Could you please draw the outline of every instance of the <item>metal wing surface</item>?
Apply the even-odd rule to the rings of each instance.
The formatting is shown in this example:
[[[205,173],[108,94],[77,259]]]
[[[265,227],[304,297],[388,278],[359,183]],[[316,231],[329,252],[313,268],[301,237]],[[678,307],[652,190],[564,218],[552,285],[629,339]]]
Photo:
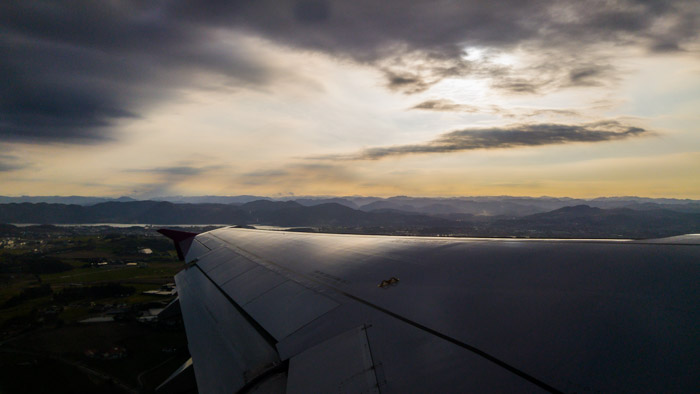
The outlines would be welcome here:
[[[175,277],[199,392],[204,393],[259,392],[625,392],[694,392],[700,385],[700,355],[698,331],[700,320],[700,236],[687,236],[683,242],[517,240],[437,238],[319,234],[224,228],[179,240],[187,267]]]

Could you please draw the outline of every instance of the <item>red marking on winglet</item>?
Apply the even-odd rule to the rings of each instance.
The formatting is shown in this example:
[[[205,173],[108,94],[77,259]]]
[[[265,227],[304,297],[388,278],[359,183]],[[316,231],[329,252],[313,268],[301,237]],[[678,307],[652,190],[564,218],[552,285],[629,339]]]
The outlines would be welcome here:
[[[173,240],[178,256],[181,261],[184,261],[184,257],[189,249],[194,238],[198,233],[167,229],[158,229],[157,231],[161,234]]]

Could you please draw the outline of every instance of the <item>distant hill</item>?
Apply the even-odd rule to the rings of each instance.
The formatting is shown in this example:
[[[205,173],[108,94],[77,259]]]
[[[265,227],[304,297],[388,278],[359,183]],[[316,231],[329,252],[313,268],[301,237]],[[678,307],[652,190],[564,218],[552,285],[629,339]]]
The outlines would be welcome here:
[[[555,236],[572,237],[633,237],[637,238],[662,237],[680,234],[694,233],[700,231],[700,213],[686,213],[663,209],[634,210],[627,208],[604,209],[584,205],[573,206],[561,208],[550,212],[537,214],[510,220],[499,220],[493,224],[493,228],[508,228],[519,231],[522,235],[551,237]]]
[[[262,196],[245,195],[233,196],[217,196],[207,195],[205,196],[167,196],[150,198],[150,200],[157,201],[165,201],[175,203],[182,203],[199,204],[203,203],[220,204],[244,204],[253,201],[266,199],[270,199]]]
[[[4,224],[0,223],[0,236],[4,237],[13,236],[14,236],[19,232],[17,227],[9,224]]]
[[[23,203],[27,202],[32,203],[50,203],[59,204],[92,205],[104,202],[113,201],[122,202],[137,201],[130,197],[109,198],[97,197],[73,196],[26,196],[14,197],[0,196],[0,204],[17,203]]]
[[[307,206],[311,206],[330,203],[335,203],[354,209],[359,209],[358,205],[352,201],[344,198],[320,198],[316,199],[312,198],[301,198],[292,200],[302,205]]]
[[[482,213],[450,213],[456,203],[461,205],[464,201],[425,205],[428,201],[424,199],[407,207],[405,198],[394,201],[377,201],[364,205],[365,209],[354,209],[336,202],[305,205],[295,201],[256,200],[242,204],[187,204],[156,201],[105,202],[87,206],[72,204],[24,203],[0,204],[0,223],[86,224],[91,223],[122,223],[167,225],[172,224],[215,224],[246,225],[255,224],[314,228],[321,231],[396,234],[546,237],[616,237],[649,238],[700,232],[700,213],[691,210],[685,211],[658,208],[669,204],[638,203],[643,209],[621,208],[606,209],[583,204],[561,207],[550,211],[521,216],[509,215],[486,215]],[[512,201],[475,201],[476,212],[483,212],[488,206],[496,212],[498,207],[512,207]],[[11,226],[1,226],[0,231],[9,234],[19,231]],[[685,209],[689,204],[670,204]],[[365,210],[368,204],[377,209]],[[420,211],[430,210],[428,214]]]
[[[540,197],[541,198],[500,196],[502,197],[439,198],[392,197],[385,199],[378,199],[359,207],[365,211],[384,210],[388,209],[400,211],[413,212],[431,215],[468,214],[482,216],[507,216],[520,217],[539,213],[543,213],[569,206],[582,205],[606,209],[619,208],[628,208],[636,210],[645,210],[664,209],[682,212],[693,212],[700,213],[700,202],[693,200],[626,198],[585,200],[581,199]]]
[[[235,206],[220,204],[174,204],[169,202],[149,201],[136,201],[132,202],[108,202],[88,206],[40,203],[0,204],[0,222],[7,223],[41,223],[64,224],[108,223],[132,223],[169,224],[201,224],[244,223],[248,221],[248,217]]]
[[[534,214],[547,212],[568,206],[585,205],[603,209],[626,208],[636,210],[653,210],[660,209],[690,213],[700,213],[700,201],[662,198],[624,197],[605,197],[590,199],[582,199],[547,197],[480,196],[470,197],[456,197],[444,198],[397,196],[387,198],[356,196],[334,197],[316,197],[312,196],[296,197],[291,196],[275,198],[251,195],[221,196],[204,195],[206,196],[166,196],[150,198],[150,201],[168,202],[178,204],[224,204],[241,205],[260,200],[275,202],[283,202],[294,201],[305,207],[333,203],[367,212],[393,210],[442,217],[459,215],[523,217]],[[125,202],[148,201],[126,197],[114,198],[75,196],[33,196],[11,197],[0,196],[0,203],[44,203],[88,206],[108,202]]]
[[[422,223],[445,224],[446,220],[424,216],[416,219],[415,214],[409,217],[399,214],[370,214],[335,203],[320,204],[307,207],[293,201],[281,202],[258,200],[241,205],[219,204],[177,204],[160,201],[108,202],[88,206],[40,203],[0,204],[0,223],[40,223],[63,224],[112,223],[175,224],[262,224],[284,226],[381,226],[387,223],[411,225]]]

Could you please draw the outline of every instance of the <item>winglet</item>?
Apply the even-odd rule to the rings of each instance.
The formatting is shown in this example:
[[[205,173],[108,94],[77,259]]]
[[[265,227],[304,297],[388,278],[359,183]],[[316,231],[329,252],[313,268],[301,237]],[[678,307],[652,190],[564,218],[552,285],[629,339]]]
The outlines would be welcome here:
[[[159,229],[158,232],[163,235],[169,238],[174,242],[178,257],[181,261],[185,261],[185,256],[189,249],[194,238],[199,233],[195,233],[182,231],[167,229]]]

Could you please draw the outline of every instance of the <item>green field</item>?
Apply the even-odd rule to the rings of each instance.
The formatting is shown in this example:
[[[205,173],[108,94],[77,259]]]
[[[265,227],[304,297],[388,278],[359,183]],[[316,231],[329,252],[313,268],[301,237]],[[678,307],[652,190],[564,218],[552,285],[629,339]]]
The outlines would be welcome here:
[[[159,290],[162,285],[174,282],[173,276],[184,267],[177,259],[169,240],[144,232],[132,234],[106,229],[96,234],[64,234],[60,228],[58,234],[30,233],[15,237],[0,250],[0,393],[23,393],[46,392],[51,381],[51,392],[63,393],[114,392],[150,392],[188,358],[186,340],[182,327],[139,323],[137,319],[141,311],[164,305],[173,298],[143,294],[146,290]],[[114,347],[126,348],[126,357],[119,359],[87,358],[86,350],[95,349],[100,351]],[[88,324],[78,322],[89,317],[106,316],[107,310],[122,310],[115,322]],[[127,290],[113,294],[105,291],[113,288]],[[146,248],[151,249],[150,255],[140,252]]]

